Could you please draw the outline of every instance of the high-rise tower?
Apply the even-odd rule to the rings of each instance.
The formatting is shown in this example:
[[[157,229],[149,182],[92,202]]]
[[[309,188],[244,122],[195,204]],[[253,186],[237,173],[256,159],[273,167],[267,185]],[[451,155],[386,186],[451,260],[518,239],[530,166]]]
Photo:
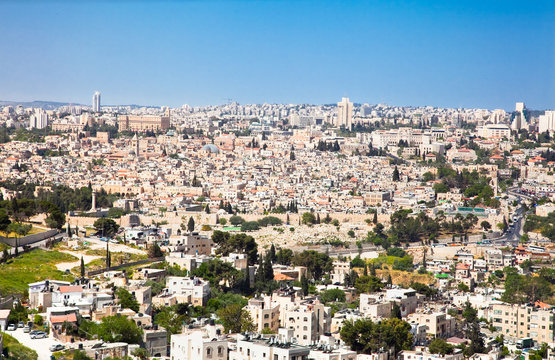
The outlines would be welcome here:
[[[92,108],[93,112],[100,112],[101,106],[101,93],[98,91],[96,91],[93,96],[92,103]]]
[[[352,119],[353,107],[353,103],[349,101],[349,98],[343,97],[341,102],[337,103],[338,113],[337,122],[336,126],[344,126],[348,130],[352,130]]]

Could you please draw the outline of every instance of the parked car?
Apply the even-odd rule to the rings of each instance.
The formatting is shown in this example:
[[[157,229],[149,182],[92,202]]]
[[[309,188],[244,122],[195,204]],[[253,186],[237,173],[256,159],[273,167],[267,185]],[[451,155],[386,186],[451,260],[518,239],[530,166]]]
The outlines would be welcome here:
[[[52,352],[61,351],[65,349],[65,346],[61,344],[57,344],[53,345],[48,349]]]
[[[42,332],[39,330],[33,330],[31,331],[30,332],[30,336],[31,336],[39,332]]]
[[[29,326],[25,326],[23,329],[23,332],[26,333],[30,333],[31,329]]]
[[[18,324],[18,328],[23,328],[25,325],[26,324],[22,321],[21,320]]]
[[[32,340],[33,339],[40,339],[48,337],[46,336],[48,335],[44,332],[40,331],[35,333],[30,336]]]
[[[16,328],[15,324],[9,324],[7,328],[7,331],[15,331],[16,329]]]

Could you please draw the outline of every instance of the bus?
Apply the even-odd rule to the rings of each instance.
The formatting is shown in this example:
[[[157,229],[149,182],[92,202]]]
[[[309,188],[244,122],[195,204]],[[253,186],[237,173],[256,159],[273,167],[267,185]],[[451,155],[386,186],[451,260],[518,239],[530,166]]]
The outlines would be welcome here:
[[[534,341],[530,338],[521,338],[523,339],[518,339],[516,343],[516,348],[519,349],[527,349],[533,347],[534,343]]]

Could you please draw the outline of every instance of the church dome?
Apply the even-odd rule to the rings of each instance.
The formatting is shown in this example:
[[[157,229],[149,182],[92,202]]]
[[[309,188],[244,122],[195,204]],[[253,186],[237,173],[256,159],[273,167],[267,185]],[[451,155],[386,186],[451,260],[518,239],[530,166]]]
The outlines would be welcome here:
[[[201,150],[210,152],[214,154],[218,154],[220,151],[218,147],[216,145],[212,144],[207,144],[203,146]]]

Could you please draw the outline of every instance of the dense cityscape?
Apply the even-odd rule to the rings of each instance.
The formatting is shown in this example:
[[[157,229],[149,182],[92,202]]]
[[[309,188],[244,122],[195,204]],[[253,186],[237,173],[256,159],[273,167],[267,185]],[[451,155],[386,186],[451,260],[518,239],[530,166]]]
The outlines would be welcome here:
[[[20,1],[0,0],[0,231],[0,360],[555,360],[555,28],[553,0],[517,1],[308,0],[222,1]]]
[[[90,105],[42,105],[36,108],[4,103],[1,108],[1,222],[3,255],[0,267],[1,327],[22,344],[7,345],[9,357],[22,350],[31,358],[54,356],[80,358],[261,359],[438,359],[442,360],[520,358],[540,359],[550,355],[554,339],[554,286],[555,194],[554,111],[528,110],[523,102],[517,102],[514,111],[355,104],[347,98],[330,105],[230,104],[202,107],[103,106],[97,90]]]

